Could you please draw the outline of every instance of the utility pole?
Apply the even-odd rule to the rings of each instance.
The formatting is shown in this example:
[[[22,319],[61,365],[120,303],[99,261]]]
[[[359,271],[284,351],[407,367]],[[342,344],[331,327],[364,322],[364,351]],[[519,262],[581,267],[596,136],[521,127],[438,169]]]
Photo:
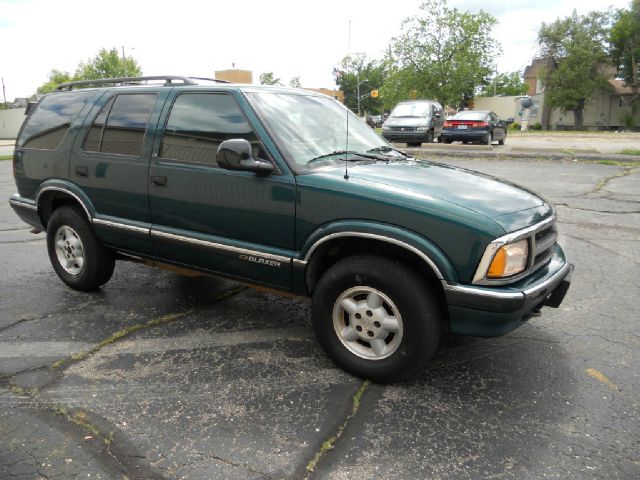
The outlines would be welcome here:
[[[128,72],[125,53],[125,48],[126,47],[122,46],[122,56],[124,69],[124,73],[125,77],[128,77]]]

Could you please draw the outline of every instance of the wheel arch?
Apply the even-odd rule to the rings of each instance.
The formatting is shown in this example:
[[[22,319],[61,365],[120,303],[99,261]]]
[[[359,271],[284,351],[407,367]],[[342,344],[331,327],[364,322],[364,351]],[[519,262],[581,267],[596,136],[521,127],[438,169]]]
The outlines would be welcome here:
[[[384,231],[372,228],[368,229],[345,229],[330,231],[311,239],[307,243],[303,260],[297,262],[304,267],[304,280],[307,292],[312,293],[321,277],[333,264],[350,255],[363,254],[372,254],[395,258],[419,274],[438,296],[444,307],[445,299],[443,281],[456,278],[456,274],[446,256],[439,248],[427,239],[409,231],[386,225]]]
[[[48,222],[53,212],[58,208],[62,206],[75,205],[80,207],[86,216],[88,221],[91,222],[95,212],[91,203],[84,192],[77,186],[58,181],[43,183],[36,193],[35,201],[42,224],[46,228]]]

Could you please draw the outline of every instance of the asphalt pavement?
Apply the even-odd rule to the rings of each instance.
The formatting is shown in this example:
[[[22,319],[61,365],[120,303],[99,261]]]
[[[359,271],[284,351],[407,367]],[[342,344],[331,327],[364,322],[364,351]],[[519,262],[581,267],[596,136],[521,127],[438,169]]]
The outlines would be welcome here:
[[[640,478],[640,304],[640,169],[633,164],[604,165],[592,162],[527,160],[476,160],[447,157],[445,162],[499,176],[538,191],[556,206],[562,243],[576,267],[570,292],[559,309],[547,309],[514,332],[495,339],[446,337],[428,369],[414,382],[384,386],[362,381],[334,367],[311,335],[309,302],[256,291],[229,281],[207,277],[190,278],[136,264],[118,262],[113,279],[96,293],[79,293],[60,283],[48,262],[43,234],[34,235],[12,212],[6,200],[14,190],[10,160],[0,162],[0,281],[0,478],[33,479],[103,478],[268,479],[540,479],[631,479]]]

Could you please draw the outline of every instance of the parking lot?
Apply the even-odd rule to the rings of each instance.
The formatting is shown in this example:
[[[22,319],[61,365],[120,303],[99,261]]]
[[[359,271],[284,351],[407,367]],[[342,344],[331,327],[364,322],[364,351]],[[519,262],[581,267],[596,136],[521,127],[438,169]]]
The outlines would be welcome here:
[[[556,205],[562,243],[575,266],[572,287],[559,310],[548,309],[511,334],[493,339],[446,337],[426,372],[415,382],[383,386],[361,381],[335,368],[315,342],[310,328],[310,305],[303,299],[288,299],[216,278],[181,276],[135,264],[118,262],[113,279],[97,293],[71,291],[57,278],[48,261],[43,234],[33,235],[11,210],[6,199],[14,190],[11,161],[0,161],[0,295],[0,478],[33,478],[344,479],[585,478],[628,479],[640,477],[640,307],[640,167],[625,163],[612,165],[576,161],[447,159],[443,162],[494,174],[533,189]],[[438,157],[427,146],[422,155]]]

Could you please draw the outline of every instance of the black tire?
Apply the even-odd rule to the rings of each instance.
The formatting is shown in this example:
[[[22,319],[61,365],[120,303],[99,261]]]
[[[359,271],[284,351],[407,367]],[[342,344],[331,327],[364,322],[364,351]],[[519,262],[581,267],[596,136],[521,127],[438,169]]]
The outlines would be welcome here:
[[[490,132],[488,132],[482,141],[482,144],[487,145],[491,145],[492,139],[492,133]]]
[[[503,138],[500,140],[498,142],[499,145],[504,145],[505,143],[507,134],[505,130],[505,132]]]
[[[431,144],[433,143],[434,139],[434,134],[433,130],[431,130],[427,132],[427,136],[425,138],[424,143]]]
[[[115,264],[115,256],[113,252],[102,245],[89,224],[82,209],[74,206],[64,206],[55,210],[49,220],[47,227],[47,247],[50,260],[54,269],[61,280],[73,289],[84,291],[94,290],[107,282],[112,276]],[[65,266],[60,262],[65,258]]]
[[[407,147],[420,147],[422,143],[420,142],[407,142]]]
[[[312,296],[312,323],[317,340],[330,358],[341,368],[359,377],[382,383],[387,383],[407,380],[420,373],[437,348],[441,332],[441,315],[434,295],[420,276],[398,260],[376,256],[363,255],[344,258],[332,266],[323,274]],[[344,305],[358,306],[350,314],[344,309]],[[376,352],[374,346],[382,345],[380,352]]]

